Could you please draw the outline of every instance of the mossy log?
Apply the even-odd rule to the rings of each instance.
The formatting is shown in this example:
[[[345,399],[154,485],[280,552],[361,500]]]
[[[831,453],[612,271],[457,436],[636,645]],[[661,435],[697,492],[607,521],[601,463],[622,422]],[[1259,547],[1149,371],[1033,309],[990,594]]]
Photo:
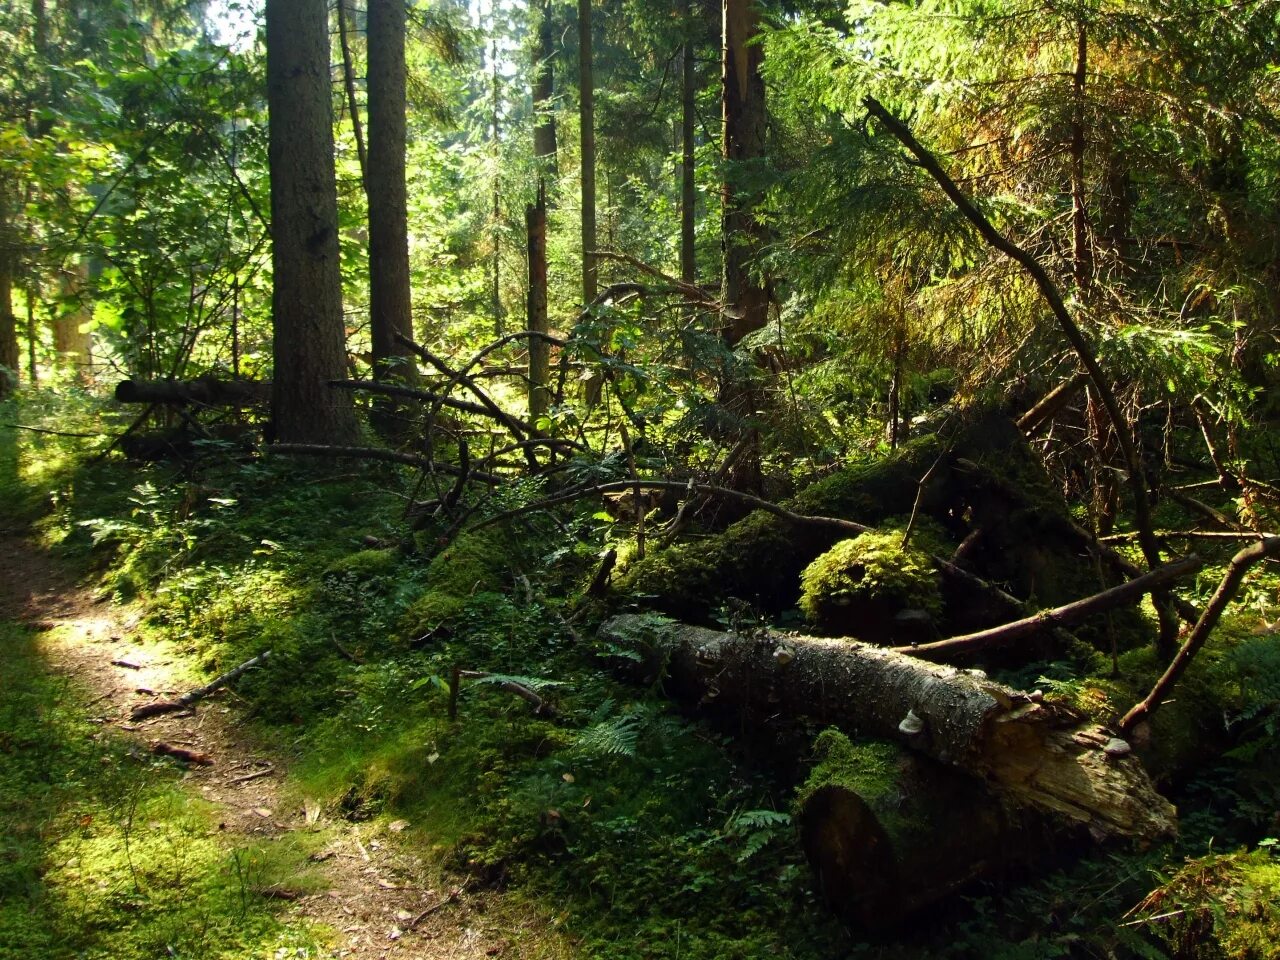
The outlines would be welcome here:
[[[744,635],[684,625],[655,615],[626,615],[608,620],[600,629],[601,639],[638,652],[651,667],[664,667],[675,696],[741,710],[810,718],[856,735],[888,739],[982,780],[1001,801],[1041,812],[1067,827],[1086,828],[1093,837],[1122,836],[1150,839],[1176,832],[1174,807],[1156,792],[1141,763],[1099,726],[1082,721],[1079,714],[1050,705],[991,681],[980,673],[932,664],[901,653],[843,639],[818,638],[757,631]]]
[[[826,729],[814,743],[815,766],[797,796],[796,809],[802,844],[813,870],[818,891],[834,911],[864,929],[881,930],[897,926],[905,918],[976,880],[1000,878],[1052,849],[1052,838],[1039,818],[998,802],[979,780],[886,741],[852,741],[836,729]]]
[[[1079,544],[1059,534],[1070,518],[1061,497],[1014,423],[999,414],[976,415],[947,434],[917,438],[886,460],[837,473],[815,483],[784,505],[795,514],[843,518],[871,526],[915,512],[934,521],[958,542],[976,529],[983,529],[982,546],[973,553],[973,568],[989,581],[1004,583],[1016,597],[1056,605],[1096,591],[1099,586],[1091,563]],[[800,592],[800,575],[808,564],[843,538],[832,526],[800,525],[758,510],[714,537],[673,547],[640,560],[616,580],[616,593],[644,597],[645,605],[684,620],[707,623],[713,610],[727,597],[737,597],[773,613],[795,606]],[[968,584],[944,582],[947,630],[958,633],[1009,620],[1008,604],[996,608]],[[985,465],[1020,492],[1015,502],[971,469],[961,469],[960,463]]]

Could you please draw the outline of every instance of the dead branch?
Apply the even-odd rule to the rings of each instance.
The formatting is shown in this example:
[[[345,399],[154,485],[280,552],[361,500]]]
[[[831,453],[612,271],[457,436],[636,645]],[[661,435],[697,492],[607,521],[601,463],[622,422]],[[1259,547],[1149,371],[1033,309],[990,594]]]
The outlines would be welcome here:
[[[898,648],[901,652],[931,660],[944,659],[958,653],[965,653],[1021,638],[1054,627],[1061,627],[1079,622],[1094,614],[1119,606],[1159,587],[1193,573],[1204,565],[1199,556],[1191,556],[1159,567],[1135,579],[1080,600],[1051,609],[1042,611],[1017,621],[989,629],[930,643]]]
[[[204,766],[213,766],[214,760],[207,754],[161,741],[157,741],[151,744],[151,753],[158,756],[169,756],[187,763]]]
[[[721,306],[719,300],[712,298],[703,288],[671,276],[656,268],[632,256],[614,251],[598,250],[591,252],[591,256],[601,259],[613,260],[630,266],[648,275],[658,279],[703,308],[720,312]]]
[[[139,706],[132,711],[130,718],[134,721],[186,709],[220,689],[232,683],[249,670],[261,666],[270,656],[272,650],[267,650],[216,678],[208,684],[192,691],[174,700],[157,701]]]
[[[1017,424],[1024,434],[1033,435],[1049,422],[1069,403],[1076,393],[1089,379],[1087,372],[1080,371],[1054,388],[1018,419]]]
[[[379,448],[334,446],[311,444],[276,443],[269,448],[272,452],[308,456],[362,459],[399,463],[426,469],[431,469],[454,476],[464,472],[460,467],[407,453]],[[504,479],[494,474],[470,470],[469,478],[494,486],[501,484]]]
[[[556,712],[552,705],[527,686],[513,680],[505,679],[493,679],[492,686],[513,694],[528,702],[534,709],[535,714],[546,716],[554,716]],[[458,679],[488,680],[499,676],[492,673],[484,671],[458,670],[456,675]]]
[[[440,392],[447,394],[454,382],[462,384],[488,409],[491,415],[506,427],[517,439],[526,439],[532,436],[538,436],[537,432],[503,409],[470,377],[449,367],[445,362],[417,343],[397,332],[396,339],[450,379],[450,385]],[[537,460],[531,448],[527,448],[525,452],[530,468],[536,470],[538,466]]]
[[[330,386],[338,388],[415,399],[472,414],[492,419],[494,414],[484,405],[446,396],[440,393],[375,381],[349,380],[328,381]]]
[[[1262,560],[1280,556],[1280,536],[1267,536],[1260,541],[1242,549],[1233,556],[1221,581],[1200,617],[1161,677],[1157,681],[1145,699],[1131,708],[1120,721],[1119,728],[1125,734],[1154,713],[1173,686],[1182,675],[1218,622],[1226,607],[1234,597],[1248,570]]]

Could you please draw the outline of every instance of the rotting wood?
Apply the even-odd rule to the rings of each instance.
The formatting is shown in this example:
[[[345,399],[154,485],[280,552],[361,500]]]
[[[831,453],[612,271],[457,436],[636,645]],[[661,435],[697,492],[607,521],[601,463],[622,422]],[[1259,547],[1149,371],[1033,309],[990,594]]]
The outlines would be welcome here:
[[[220,689],[234,682],[246,672],[264,664],[271,655],[271,650],[268,649],[218,677],[205,686],[193,690],[174,700],[155,701],[135,708],[129,718],[134,721],[178,711],[189,707]]]
[[[998,797],[1087,829],[1098,838],[1114,835],[1154,839],[1176,832],[1175,810],[1155,789],[1139,761],[1131,755],[1115,757],[1103,750],[1111,735],[1060,707],[1053,707],[976,674],[845,639],[818,638],[765,631],[742,635],[689,626],[652,615],[626,615],[613,618],[600,627],[600,638],[646,655],[651,670],[665,665],[677,696],[738,709],[761,709],[809,718],[859,735],[890,739],[984,780]],[[919,734],[902,732],[912,715],[923,725]]]
[[[460,680],[465,679],[489,681],[491,685],[514,695],[528,702],[533,708],[535,714],[542,716],[555,716],[557,711],[550,703],[525,684],[485,671],[457,670],[454,675],[455,680],[451,688],[451,701],[455,704],[453,708],[456,714],[456,691]]]
[[[205,753],[161,741],[156,741],[151,744],[151,753],[158,756],[168,756],[186,763],[203,766],[212,766],[215,762],[211,756]]]

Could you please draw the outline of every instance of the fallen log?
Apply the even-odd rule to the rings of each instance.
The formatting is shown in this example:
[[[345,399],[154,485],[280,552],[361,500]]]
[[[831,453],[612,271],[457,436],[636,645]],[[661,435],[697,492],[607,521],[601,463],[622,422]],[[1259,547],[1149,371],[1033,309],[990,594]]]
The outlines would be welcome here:
[[[1141,764],[1129,754],[1128,746],[1073,713],[992,682],[979,673],[937,665],[901,653],[843,639],[818,638],[759,631],[743,635],[684,625],[652,614],[618,616],[601,625],[601,639],[638,652],[651,669],[664,665],[675,694],[737,709],[764,709],[834,725],[851,734],[892,740],[983,781],[1000,800],[1045,813],[1060,822],[1085,827],[1094,837],[1121,836],[1155,839],[1176,831],[1174,808],[1156,792]]]
[[[117,384],[114,395],[117,402],[160,404],[179,406],[187,405],[240,407],[266,405],[270,400],[272,386],[270,381],[224,380],[209,376],[187,381],[170,380],[152,381],[125,380]]]
[[[742,713],[803,718],[834,726],[815,742],[816,765],[797,796],[798,826],[819,891],[834,910],[860,926],[883,930],[978,878],[996,878],[1032,862],[1065,840],[1101,840],[1111,836],[1153,840],[1176,832],[1175,814],[1124,741],[1064,710],[991,682],[978,672],[944,667],[854,641],[793,636],[760,630],[742,636],[687,626],[650,614],[617,617],[601,626],[601,639],[640,654],[640,664],[652,672],[665,671],[671,694]]]
[[[976,880],[1000,878],[1012,866],[1027,863],[1052,850],[1051,836],[1036,817],[998,802],[979,780],[885,740],[854,742],[836,729],[828,728],[813,743],[815,765],[799,791],[795,805],[801,842],[814,873],[817,890],[833,910],[864,929],[883,930],[899,925],[905,917]]]

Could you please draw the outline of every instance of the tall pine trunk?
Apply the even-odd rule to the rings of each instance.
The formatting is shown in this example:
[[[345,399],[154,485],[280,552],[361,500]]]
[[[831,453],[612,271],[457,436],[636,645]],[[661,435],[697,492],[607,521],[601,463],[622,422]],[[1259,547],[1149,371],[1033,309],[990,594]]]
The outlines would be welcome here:
[[[406,152],[406,67],[405,54],[406,8],[403,0],[368,0],[368,143],[370,175],[365,178],[368,202],[371,340],[376,376],[415,382],[416,368],[407,347],[397,340],[397,333],[411,340],[413,335],[407,225]]]
[[[755,201],[749,167],[765,155],[766,118],[764,85],[761,70],[763,51],[756,39],[760,19],[754,0],[723,0],[722,110],[723,130],[723,156],[727,166],[722,190],[724,204],[722,238],[724,251],[723,298],[726,310],[726,339],[731,345],[766,325],[769,298],[765,287],[752,276],[753,261],[764,241],[764,231],[754,214]]]
[[[279,441],[344,445],[357,441],[359,427],[348,392],[331,389],[328,382],[345,377],[345,335],[340,270],[329,63],[328,10],[326,0],[266,0],[267,65],[274,289],[273,294],[274,365],[272,409],[275,435]]]
[[[527,330],[545,333],[549,331],[547,254],[546,243],[547,199],[546,176],[555,169],[557,143],[551,103],[554,94],[552,60],[554,53],[549,0],[542,0],[540,11],[533,77],[532,100],[535,114],[534,153],[539,172],[536,203],[527,206],[526,215],[528,271]],[[528,404],[530,423],[534,424],[549,410],[549,345],[542,338],[532,337],[529,344],[529,385]]]
[[[680,176],[681,213],[680,234],[680,277],[687,283],[696,283],[697,275],[695,232],[696,195],[695,180],[695,119],[696,77],[692,34],[693,26],[690,16],[690,0],[681,0],[680,11],[684,21],[685,39],[681,50],[682,72],[681,103],[681,153]]]
[[[581,196],[582,292],[584,305],[592,304],[597,294],[598,284],[597,260],[595,256],[596,244],[595,136],[594,131],[594,98],[591,0],[578,0],[579,56],[579,77],[580,97],[579,108],[581,167]]]

